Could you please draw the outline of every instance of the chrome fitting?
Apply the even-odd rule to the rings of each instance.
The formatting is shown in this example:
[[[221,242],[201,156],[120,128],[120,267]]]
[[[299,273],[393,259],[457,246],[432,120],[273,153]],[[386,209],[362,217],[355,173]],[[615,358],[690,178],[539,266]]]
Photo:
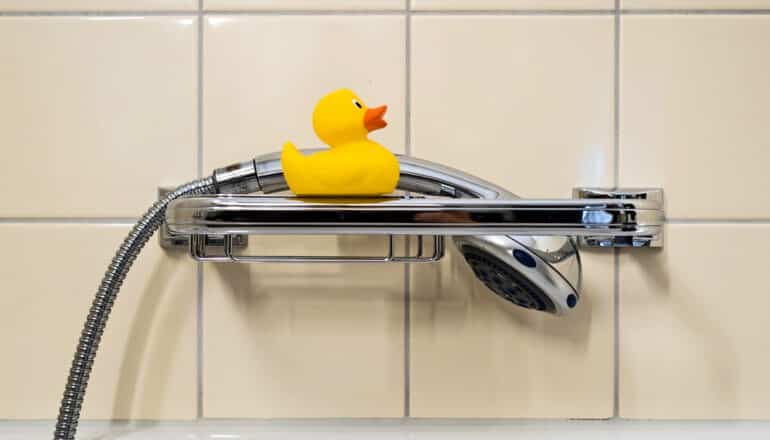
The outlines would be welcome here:
[[[615,188],[617,189],[579,187],[573,189],[573,199],[598,200],[604,199],[618,201],[626,200],[633,201],[646,201],[647,206],[643,209],[637,209],[619,210],[620,218],[629,225],[638,224],[651,224],[660,223],[655,233],[644,235],[591,236],[590,234],[579,237],[579,245],[586,247],[644,247],[659,248],[663,247],[663,229],[662,225],[665,220],[664,213],[664,194],[662,188]],[[634,207],[630,203],[629,208]]]
[[[225,194],[246,194],[256,192],[261,189],[254,160],[251,160],[234,164],[221,168],[215,170],[213,174],[214,182],[218,193]]]

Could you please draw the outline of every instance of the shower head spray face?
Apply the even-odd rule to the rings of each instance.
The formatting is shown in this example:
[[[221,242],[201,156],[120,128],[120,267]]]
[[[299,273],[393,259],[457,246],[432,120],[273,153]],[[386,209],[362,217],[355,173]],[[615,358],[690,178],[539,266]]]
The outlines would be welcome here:
[[[454,239],[455,244],[476,276],[487,288],[500,297],[521,307],[556,314],[561,314],[575,307],[579,301],[580,265],[579,255],[571,239],[558,237],[556,241],[549,237],[469,236],[461,236]]]

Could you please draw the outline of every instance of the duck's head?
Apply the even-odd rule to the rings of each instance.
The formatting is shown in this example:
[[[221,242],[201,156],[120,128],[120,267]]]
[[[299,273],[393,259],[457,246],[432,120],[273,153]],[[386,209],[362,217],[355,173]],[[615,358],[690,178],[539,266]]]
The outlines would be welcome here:
[[[328,145],[332,147],[364,139],[369,132],[385,127],[387,124],[383,119],[387,106],[368,108],[356,94],[347,89],[340,89],[325,96],[318,102],[313,113],[313,127],[319,138]]]

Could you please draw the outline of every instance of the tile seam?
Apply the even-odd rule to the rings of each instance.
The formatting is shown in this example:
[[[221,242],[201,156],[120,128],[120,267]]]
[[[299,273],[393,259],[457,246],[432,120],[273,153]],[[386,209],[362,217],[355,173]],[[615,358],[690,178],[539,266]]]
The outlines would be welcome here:
[[[199,420],[203,418],[203,400],[204,396],[203,383],[203,367],[204,363],[203,342],[203,299],[204,279],[203,262],[197,262],[196,271],[196,393],[196,418]],[[197,125],[196,129],[197,141],[197,174],[200,179],[203,175],[203,159],[204,155],[203,134],[203,38],[204,27],[203,0],[198,0],[197,22],[197,63],[196,67],[197,73]]]
[[[411,265],[407,262],[404,266],[404,371],[404,390],[403,417],[411,418]],[[405,0],[405,114],[405,151],[407,156],[412,156],[411,133],[412,128],[411,113],[411,70],[412,66],[411,51],[412,26],[411,17],[411,0]],[[408,253],[412,242],[407,236],[405,246]]]
[[[620,185],[620,55],[620,34],[621,30],[620,9],[620,0],[615,0],[613,36],[613,130],[614,170],[613,181],[616,188]],[[613,379],[613,395],[612,418],[615,419],[619,417],[620,395],[619,385],[620,333],[620,310],[619,303],[620,297],[619,262],[619,250],[614,248],[613,253]]]
[[[87,217],[6,217],[0,219],[0,224],[79,224],[88,225],[135,224],[139,218],[125,217],[97,217],[93,218]]]
[[[74,11],[0,11],[0,17],[109,17],[114,16],[137,17],[168,17],[185,16],[194,17],[211,15],[276,16],[322,16],[337,15],[360,16],[396,15],[406,15],[408,11],[400,10],[277,10],[255,11],[223,10],[213,10],[201,12],[179,10],[159,11],[155,10],[149,11],[136,10],[122,11],[95,11],[78,10]],[[613,9],[580,10],[569,10],[546,9],[542,10],[410,10],[408,15],[447,16],[570,16],[617,15]],[[770,9],[652,9],[648,10],[638,9],[625,9],[618,11],[619,15],[754,15],[770,15]]]

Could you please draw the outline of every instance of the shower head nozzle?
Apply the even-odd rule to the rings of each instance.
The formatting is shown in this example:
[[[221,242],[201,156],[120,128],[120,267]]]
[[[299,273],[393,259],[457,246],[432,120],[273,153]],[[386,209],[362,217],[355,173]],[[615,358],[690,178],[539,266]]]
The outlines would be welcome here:
[[[579,255],[572,240],[565,237],[523,237],[495,236],[460,236],[454,238],[455,244],[477,278],[490,290],[502,298],[521,307],[556,314],[561,314],[575,307],[579,301],[580,265]]]

